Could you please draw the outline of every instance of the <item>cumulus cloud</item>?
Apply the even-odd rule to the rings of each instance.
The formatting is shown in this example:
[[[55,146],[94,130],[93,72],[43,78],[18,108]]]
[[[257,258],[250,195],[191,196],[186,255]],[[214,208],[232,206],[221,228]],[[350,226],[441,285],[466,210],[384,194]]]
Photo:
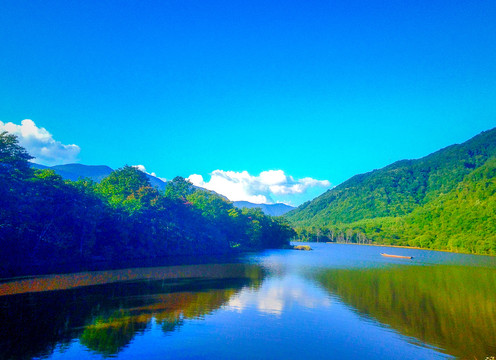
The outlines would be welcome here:
[[[146,169],[144,165],[134,165],[131,167],[133,167],[143,172],[152,176],[157,177],[155,173],[154,172],[150,173],[146,171]]]
[[[45,165],[55,165],[76,162],[80,150],[79,146],[74,144],[66,145],[54,139],[52,135],[44,128],[37,127],[35,123],[29,119],[21,120],[21,126],[10,122],[6,123],[0,122],[0,132],[5,131],[18,136],[19,144],[25,148],[30,155],[34,157],[33,162],[39,163]]]
[[[267,204],[274,203],[274,200],[280,201],[288,196],[298,194],[304,194],[312,188],[328,188],[331,184],[326,180],[316,180],[309,177],[297,180],[290,176],[285,174],[283,170],[270,170],[261,172],[258,176],[251,175],[247,171],[237,172],[231,171],[215,170],[210,175],[210,181],[205,181],[201,175],[195,174],[190,175],[187,179],[196,186],[211,190],[227,197],[232,201],[247,201],[258,204],[265,203]]]
[[[151,173],[147,171],[144,165],[133,165],[131,166],[147,174],[157,178],[163,181],[163,182],[167,182],[167,179],[162,177],[157,176],[155,172],[151,172]]]

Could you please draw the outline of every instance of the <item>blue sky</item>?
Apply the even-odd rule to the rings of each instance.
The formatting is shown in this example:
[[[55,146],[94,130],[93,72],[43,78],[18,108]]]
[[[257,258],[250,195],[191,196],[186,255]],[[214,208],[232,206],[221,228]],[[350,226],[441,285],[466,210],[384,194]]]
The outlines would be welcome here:
[[[114,168],[129,164],[141,164],[161,177],[200,175],[205,183],[216,170],[229,181],[241,181],[243,171],[247,171],[246,184],[258,183],[261,194],[269,201],[280,200],[297,204],[325,190],[326,183],[313,183],[300,192],[287,190],[305,177],[337,185],[355,174],[379,168],[399,159],[421,157],[444,146],[461,142],[496,125],[496,3],[492,1],[228,1],[92,1],[86,2],[5,0],[1,4],[0,121],[20,125],[23,119],[32,119],[37,127],[46,129],[56,141],[81,148],[76,159],[85,164],[106,164]],[[275,193],[260,179],[271,170],[283,170],[287,187]]]

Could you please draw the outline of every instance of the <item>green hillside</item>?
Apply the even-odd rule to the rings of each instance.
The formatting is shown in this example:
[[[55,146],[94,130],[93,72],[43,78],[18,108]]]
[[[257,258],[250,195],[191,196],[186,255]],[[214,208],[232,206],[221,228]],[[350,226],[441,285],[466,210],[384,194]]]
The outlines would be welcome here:
[[[496,128],[482,133],[461,145],[453,145],[420,159],[399,161],[382,169],[355,176],[312,201],[306,203],[286,215],[303,240],[323,237],[333,241],[363,242],[415,246],[426,248],[485,254],[496,254]]]

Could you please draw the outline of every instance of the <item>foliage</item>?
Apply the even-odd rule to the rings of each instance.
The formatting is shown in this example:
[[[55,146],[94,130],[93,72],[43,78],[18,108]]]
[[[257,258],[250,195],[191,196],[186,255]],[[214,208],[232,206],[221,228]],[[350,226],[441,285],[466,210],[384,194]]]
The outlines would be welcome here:
[[[228,201],[214,193],[196,188],[183,178],[178,177],[168,183],[163,192],[153,187],[144,173],[130,166],[114,171],[98,184],[86,178],[75,181],[65,181],[52,170],[31,170],[28,161],[31,157],[18,144],[15,136],[2,133],[0,137],[0,243],[2,247],[0,262],[5,268],[51,262],[89,261],[103,259],[144,258],[173,255],[193,255],[231,252],[234,247],[241,249],[254,249],[285,246],[294,233],[284,220],[267,216],[256,210],[238,210]]]
[[[382,169],[356,176],[311,202],[287,214],[286,218],[294,225],[299,239],[308,240],[390,244],[482,254],[496,254],[496,128],[481,134],[461,145],[454,145],[418,160],[400,161]]]
[[[4,131],[0,133],[0,181],[5,181],[14,179],[17,180],[22,180],[31,175],[32,171],[28,162],[33,157],[29,155],[24,148],[19,145],[17,137]]]
[[[312,248],[310,246],[306,245],[296,245],[298,246],[294,246],[293,249],[297,250],[301,250],[308,251],[312,250]]]

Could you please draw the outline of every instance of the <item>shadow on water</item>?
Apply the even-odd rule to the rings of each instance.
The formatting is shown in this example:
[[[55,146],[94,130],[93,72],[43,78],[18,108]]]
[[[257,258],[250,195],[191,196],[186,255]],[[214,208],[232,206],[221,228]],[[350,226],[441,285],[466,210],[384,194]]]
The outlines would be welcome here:
[[[244,287],[259,287],[264,277],[262,269],[256,265],[234,264],[218,264],[214,266],[184,266],[122,270],[50,276],[0,283],[0,314],[2,324],[0,331],[0,359],[26,359],[48,356],[57,348],[67,347],[76,339],[89,350],[107,357],[116,355],[134,339],[136,335],[148,331],[153,321],[166,333],[176,331],[186,320],[201,318],[219,308]]]
[[[483,359],[496,354],[496,269],[488,268],[446,265],[436,266],[411,266],[405,267],[393,266],[382,268],[356,269],[330,269],[317,273],[316,278],[322,286],[351,306],[360,314],[374,319],[389,326],[402,334],[441,349],[448,354],[465,359]]]
[[[79,262],[75,261],[68,263],[64,262],[60,263],[55,262],[48,264],[31,265],[21,264],[17,266],[11,266],[7,268],[0,263],[0,282],[7,281],[12,278],[17,277],[24,277],[41,276],[45,274],[66,274],[82,272],[109,271],[131,268],[161,267],[170,266],[221,263],[235,263],[239,262],[239,253],[234,251],[230,254],[219,254],[196,256],[175,255],[175,256],[151,258],[121,259],[105,260],[94,260],[87,262]]]

